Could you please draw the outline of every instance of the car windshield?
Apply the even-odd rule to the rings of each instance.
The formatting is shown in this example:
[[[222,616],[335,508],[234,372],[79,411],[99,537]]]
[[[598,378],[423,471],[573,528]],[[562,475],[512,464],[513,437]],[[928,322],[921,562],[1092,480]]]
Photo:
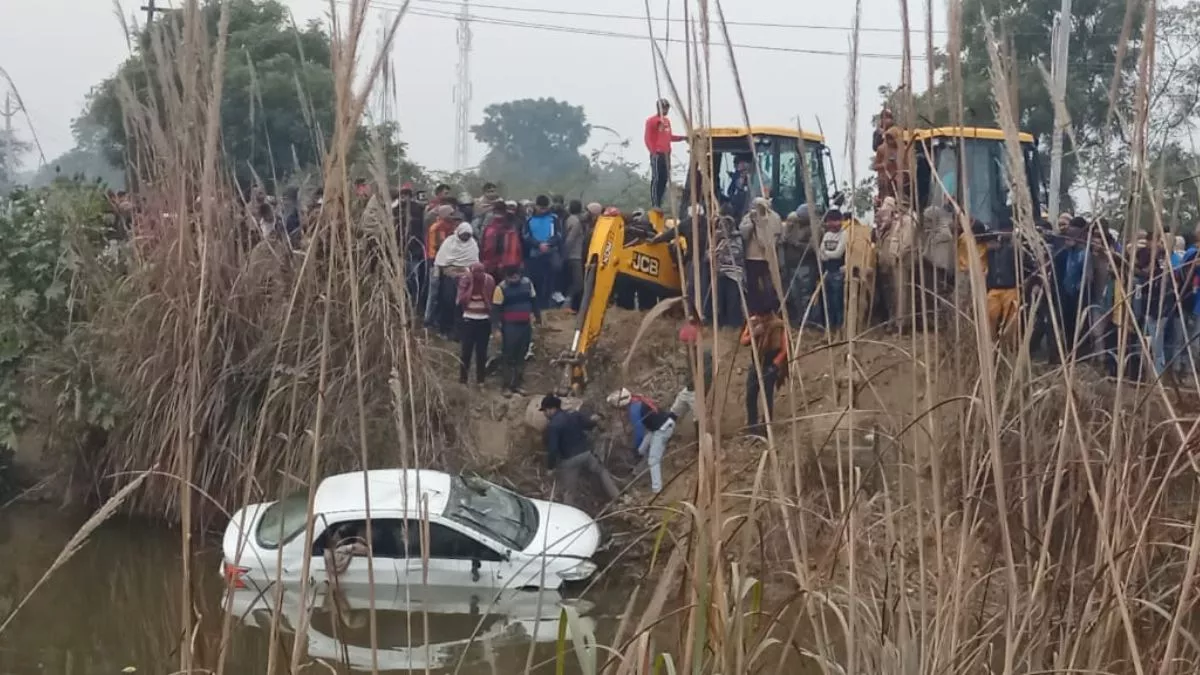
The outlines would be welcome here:
[[[260,518],[256,533],[259,546],[267,548],[274,548],[290,540],[305,529],[307,522],[307,492],[301,491],[292,494],[268,506]]]
[[[445,515],[450,519],[480,532],[515,550],[525,550],[533,540],[538,526],[538,512],[531,501],[482,479],[471,476],[456,476],[452,479],[449,502]]]

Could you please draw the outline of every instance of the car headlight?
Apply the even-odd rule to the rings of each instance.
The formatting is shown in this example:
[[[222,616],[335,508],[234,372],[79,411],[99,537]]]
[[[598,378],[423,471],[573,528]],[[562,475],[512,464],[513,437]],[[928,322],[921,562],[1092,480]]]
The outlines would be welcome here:
[[[558,576],[564,581],[580,581],[588,578],[596,572],[597,566],[593,562],[585,560],[574,566],[565,570],[558,572]]]

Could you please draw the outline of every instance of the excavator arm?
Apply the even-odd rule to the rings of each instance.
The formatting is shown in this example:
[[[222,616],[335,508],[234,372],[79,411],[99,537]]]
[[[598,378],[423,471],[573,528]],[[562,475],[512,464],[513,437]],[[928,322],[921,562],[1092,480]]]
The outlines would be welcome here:
[[[617,278],[623,276],[654,286],[661,294],[668,296],[681,295],[683,278],[677,262],[676,247],[687,246],[683,238],[672,234],[661,211],[652,210],[648,213],[652,230],[628,225],[624,217],[618,214],[605,214],[597,219],[585,261],[583,294],[570,349],[557,360],[565,369],[565,381],[571,391],[578,392],[587,384],[586,360],[601,335],[605,316]]]

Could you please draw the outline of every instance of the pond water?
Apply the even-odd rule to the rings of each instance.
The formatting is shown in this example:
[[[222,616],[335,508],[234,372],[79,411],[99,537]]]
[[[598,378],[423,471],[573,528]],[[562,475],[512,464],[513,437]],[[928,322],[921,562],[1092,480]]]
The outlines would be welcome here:
[[[147,522],[111,521],[96,531],[80,551],[41,587],[0,638],[0,674],[50,673],[72,675],[128,673],[168,673],[178,670],[181,572],[179,534]],[[601,645],[612,640],[627,590],[614,586],[589,590],[584,598],[564,598],[557,593],[513,592],[496,601],[444,590],[435,593],[416,588],[375,592],[377,651],[380,672],[424,671],[500,675],[523,672],[528,661],[534,673],[553,673],[560,614],[565,604],[594,630]],[[0,509],[0,619],[7,616],[49,567],[81,522],[50,507],[18,505]],[[371,672],[372,656],[369,622],[371,596],[364,590],[336,596],[319,591],[303,641],[302,661],[310,672],[331,672],[317,661],[337,666],[337,672]],[[198,667],[215,668],[226,604],[217,541],[197,540],[198,551],[193,561],[194,610],[200,622],[194,641]],[[231,642],[226,652],[225,673],[266,673],[271,651],[272,600],[238,590],[228,606],[234,617]],[[278,613],[281,636],[276,639],[276,672],[286,672],[300,615],[299,596],[287,592]],[[567,673],[581,671],[568,643]]]

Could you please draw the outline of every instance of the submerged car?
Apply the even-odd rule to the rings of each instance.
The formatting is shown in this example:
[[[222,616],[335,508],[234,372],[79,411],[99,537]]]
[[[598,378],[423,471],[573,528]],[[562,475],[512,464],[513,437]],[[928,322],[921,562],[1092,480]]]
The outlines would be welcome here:
[[[331,579],[326,550],[352,540],[360,541],[344,569],[335,576],[341,586],[369,585],[424,586],[491,589],[555,589],[565,582],[583,581],[595,574],[596,566],[591,559],[600,545],[599,525],[586,513],[567,505],[527,498],[478,477],[427,470],[384,469],[335,475],[322,480],[313,496],[311,548],[306,549],[309,494],[303,490],[278,501],[248,505],[234,514],[223,536],[223,572],[232,587],[264,590],[271,584],[300,582],[307,557],[310,580],[315,584]],[[367,516],[370,520],[371,556],[366,555]]]

